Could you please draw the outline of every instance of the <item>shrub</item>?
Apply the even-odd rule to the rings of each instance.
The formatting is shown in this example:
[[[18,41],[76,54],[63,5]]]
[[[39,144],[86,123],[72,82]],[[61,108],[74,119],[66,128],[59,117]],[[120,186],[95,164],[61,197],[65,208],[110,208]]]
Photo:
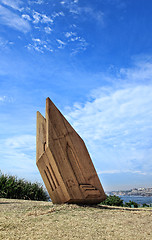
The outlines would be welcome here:
[[[102,202],[103,205],[116,206],[123,206],[123,200],[119,197],[115,195],[111,195],[107,196],[106,200]]]
[[[49,199],[49,197],[47,193],[44,189],[43,186],[38,183],[32,183],[23,179],[17,179],[17,177],[4,174],[3,175],[0,171],[0,198],[4,198],[21,199],[31,200],[44,201],[48,201]]]
[[[145,203],[143,203],[142,207],[149,207],[149,205]]]
[[[138,204],[135,202],[130,200],[130,201],[125,203],[124,206],[125,207],[131,207],[133,204],[134,208],[138,208]]]

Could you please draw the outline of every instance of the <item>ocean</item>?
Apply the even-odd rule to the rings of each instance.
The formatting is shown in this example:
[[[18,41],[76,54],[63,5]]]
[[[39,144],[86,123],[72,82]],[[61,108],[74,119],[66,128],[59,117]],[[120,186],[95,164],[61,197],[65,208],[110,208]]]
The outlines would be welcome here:
[[[129,196],[123,196],[119,195],[119,197],[123,200],[124,204],[125,202],[129,202],[130,200],[136,202],[138,204],[144,204],[144,203],[148,204],[152,203],[152,195],[151,197],[141,196],[133,196],[135,195]]]

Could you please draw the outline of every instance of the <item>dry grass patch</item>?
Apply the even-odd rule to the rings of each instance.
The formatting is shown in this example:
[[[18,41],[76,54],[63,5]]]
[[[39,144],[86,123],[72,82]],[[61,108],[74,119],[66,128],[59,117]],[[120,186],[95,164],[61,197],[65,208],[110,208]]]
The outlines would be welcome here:
[[[110,239],[129,239],[131,240],[136,239],[140,240],[147,239],[152,240],[152,211],[148,210],[138,210],[134,209],[129,211],[124,208],[115,208],[109,207],[106,209],[101,206],[94,207],[62,204],[64,205],[54,205],[49,202],[43,202],[16,200],[0,199],[0,239],[17,240],[21,239],[24,240],[42,240],[49,239],[47,240],[67,239],[65,240],[80,239],[88,240],[103,239],[107,240]]]

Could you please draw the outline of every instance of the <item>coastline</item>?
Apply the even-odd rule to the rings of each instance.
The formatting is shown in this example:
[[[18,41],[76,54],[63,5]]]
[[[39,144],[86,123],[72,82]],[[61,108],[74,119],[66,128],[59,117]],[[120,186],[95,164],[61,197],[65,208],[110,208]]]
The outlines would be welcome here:
[[[138,204],[152,204],[152,196],[148,196],[134,195],[116,195],[118,196],[122,199],[124,203],[126,202],[133,201],[137,203]]]

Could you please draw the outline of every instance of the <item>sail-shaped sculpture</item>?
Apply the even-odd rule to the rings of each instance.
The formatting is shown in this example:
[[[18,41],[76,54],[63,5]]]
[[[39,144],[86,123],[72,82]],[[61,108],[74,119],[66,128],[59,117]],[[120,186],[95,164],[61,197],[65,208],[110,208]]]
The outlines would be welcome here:
[[[84,142],[81,138],[49,98],[46,98],[46,115],[45,119],[38,111],[37,114],[37,128],[36,151],[36,162],[41,175],[49,194],[51,199],[53,203],[71,203],[94,204],[100,203],[102,201],[106,198],[104,191],[102,187],[99,179]]]

